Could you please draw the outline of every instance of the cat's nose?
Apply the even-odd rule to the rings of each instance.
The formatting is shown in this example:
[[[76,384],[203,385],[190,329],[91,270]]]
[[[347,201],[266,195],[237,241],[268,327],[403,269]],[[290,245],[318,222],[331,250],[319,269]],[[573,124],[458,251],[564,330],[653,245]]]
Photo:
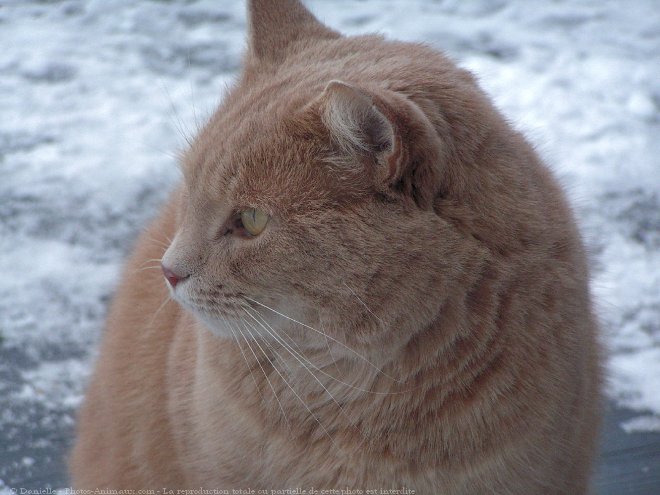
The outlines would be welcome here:
[[[181,275],[176,273],[171,269],[161,263],[162,270],[165,277],[174,289],[178,283],[188,277],[188,275]]]

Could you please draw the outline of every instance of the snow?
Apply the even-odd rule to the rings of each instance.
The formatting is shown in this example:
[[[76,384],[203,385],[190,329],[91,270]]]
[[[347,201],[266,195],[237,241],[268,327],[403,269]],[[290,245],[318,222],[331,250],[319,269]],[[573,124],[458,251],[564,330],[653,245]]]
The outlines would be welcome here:
[[[175,155],[222,98],[223,89],[238,70],[246,27],[243,2],[212,0],[188,1],[0,0],[0,261],[0,402],[0,440],[15,461],[0,468],[0,478],[9,483],[36,470],[44,453],[56,456],[57,430],[70,439],[75,407],[79,404],[109,300],[131,243],[179,178]],[[626,431],[660,431],[660,11],[655,0],[566,2],[382,0],[363,2],[309,0],[308,4],[323,21],[348,34],[379,32],[391,38],[427,42],[444,51],[475,73],[509,120],[529,137],[559,176],[571,197],[593,258],[593,291],[611,358],[608,363],[608,397],[640,414],[622,425]],[[25,435],[36,428],[43,434]]]
[[[656,416],[649,415],[647,416],[639,416],[623,422],[621,426],[626,433],[642,432],[647,431],[660,431],[660,418]]]

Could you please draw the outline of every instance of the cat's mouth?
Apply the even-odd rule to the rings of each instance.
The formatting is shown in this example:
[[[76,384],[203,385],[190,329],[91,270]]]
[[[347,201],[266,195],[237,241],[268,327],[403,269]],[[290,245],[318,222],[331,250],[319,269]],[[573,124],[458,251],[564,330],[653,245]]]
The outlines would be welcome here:
[[[254,338],[258,329],[266,324],[244,294],[227,290],[223,285],[217,285],[207,288],[194,287],[194,279],[186,279],[174,284],[168,283],[169,290],[171,299],[175,300],[180,306],[192,314],[207,328],[215,335],[225,338]]]
[[[203,313],[209,315],[216,315],[219,317],[233,317],[247,304],[239,293],[222,290],[223,286],[217,286],[208,289],[191,287],[192,283],[187,283],[179,287],[175,288],[170,287],[170,293],[171,297],[185,308],[195,313]]]
[[[199,295],[191,295],[187,297],[173,297],[183,308],[192,314],[208,329],[215,335],[226,338],[231,338],[239,331],[238,327],[242,329],[243,325],[241,321],[242,303],[231,297],[217,297],[212,299]]]
[[[223,286],[218,285],[211,287],[196,287],[193,278],[174,288],[170,286],[170,296],[182,307],[189,312],[207,329],[220,338],[228,338],[239,342],[259,340],[280,341],[284,338],[292,338],[282,326],[287,327],[287,323],[295,322],[302,326],[302,330],[308,326],[289,315],[287,310],[281,310],[276,302],[268,300],[268,304],[241,291],[232,291]]]

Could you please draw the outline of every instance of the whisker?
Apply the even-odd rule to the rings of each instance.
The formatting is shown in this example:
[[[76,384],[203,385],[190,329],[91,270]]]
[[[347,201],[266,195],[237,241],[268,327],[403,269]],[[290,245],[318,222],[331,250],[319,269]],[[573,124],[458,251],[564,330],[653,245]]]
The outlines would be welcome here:
[[[168,294],[166,298],[153,315],[147,327],[151,327],[160,311],[166,306],[168,302],[172,301],[172,300],[169,294]]]
[[[327,338],[340,345],[358,357],[378,372],[398,383],[406,383],[402,381],[395,378],[386,373],[366,358],[353,349],[342,342],[310,326],[284,314],[266,305],[247,296],[242,296],[247,300],[259,305],[289,320],[317,333],[326,336]]]
[[[153,266],[148,266],[140,268],[137,269],[132,272],[133,274],[141,272],[147,270],[162,270],[161,266],[159,265],[155,265]]]
[[[398,395],[410,392],[418,387],[408,389],[403,391],[393,392],[379,392],[359,387],[356,386],[343,381],[331,375],[312,363],[303,353],[296,353],[301,357],[312,367],[320,373],[334,381],[357,391],[377,395]],[[286,342],[284,342],[283,338],[275,334],[276,330],[257,312],[257,315],[262,319],[265,324],[269,326],[272,332],[265,328],[252,314],[248,313],[245,307],[243,307],[244,311],[262,326],[268,333],[285,346],[287,346]],[[291,348],[288,351],[293,355],[296,351]],[[312,374],[317,381],[323,386],[316,376]],[[288,338],[292,341],[291,337]],[[305,365],[301,362],[304,367]]]
[[[195,94],[193,84],[191,79],[189,84],[193,114],[193,118],[195,126],[196,134],[199,134],[201,131],[201,124],[198,115],[195,102]],[[190,61],[190,51],[187,54],[189,69],[191,64]]]
[[[251,317],[267,332],[288,351],[317,382],[323,389],[334,403],[338,406],[343,416],[348,419],[350,424],[353,426],[352,421],[345,411],[341,404],[336,399],[323,383],[319,380],[309,368],[296,354],[300,354],[294,350],[281,338],[276,334],[274,328],[272,332],[263,325],[251,314],[244,308],[244,311]],[[310,360],[303,355],[301,355],[311,366],[320,371],[319,368],[313,365]]]
[[[186,129],[183,121],[175,105],[171,95],[167,87],[163,81],[159,81],[161,88],[167,96],[170,105],[170,109],[173,113],[176,120],[174,122],[176,128],[180,135],[185,141],[187,143],[188,147],[192,147],[193,143],[190,137],[190,130]]]
[[[140,144],[148,149],[166,157],[176,162],[181,158],[177,154],[167,150],[165,150],[144,141]]]
[[[288,427],[290,430],[290,423],[274,387],[271,382],[260,361],[250,343],[241,330],[240,327],[236,327],[236,329],[242,336],[253,355],[263,374],[266,379],[268,384],[271,389],[276,400],[282,413]],[[272,363],[269,359],[267,355],[263,350],[259,344],[255,341],[261,350],[267,360]],[[273,368],[279,375],[279,372],[273,364]],[[230,328],[235,328],[228,321]],[[255,338],[250,334],[253,339]]]
[[[150,236],[147,238],[159,246],[165,248],[166,250],[169,246],[168,244],[161,240],[159,240],[153,237]]]
[[[336,371],[339,372],[339,368],[337,362],[337,360],[334,355],[330,346],[330,342],[327,335],[324,331],[324,339],[328,353],[331,359],[333,364]]]
[[[284,332],[280,336],[277,332],[263,316],[256,309],[243,306],[242,309],[266,331],[270,335],[277,341],[287,348],[285,349],[297,358],[293,353],[296,354],[313,367],[322,373],[325,374],[320,368],[316,366],[307,358],[300,347],[293,338]],[[299,351],[294,350],[285,340],[283,336],[287,337],[289,342],[295,346]],[[253,314],[247,310],[252,309],[259,318],[258,321]],[[300,363],[304,366],[304,363]]]
[[[253,314],[249,312],[247,308],[243,307],[244,312],[249,316],[265,331],[279,343],[304,367],[309,371],[306,364],[298,358],[300,357],[305,361],[315,368],[316,368],[306,356],[302,352],[300,348],[290,336],[289,340],[298,348],[298,352],[280,336],[272,326],[259,315],[262,321],[257,320]],[[312,376],[319,381],[313,374]],[[257,329],[254,326],[255,332]],[[319,382],[322,386],[324,385],[320,382]]]
[[[156,259],[157,258],[153,258],[151,259],[147,259],[142,262],[139,266],[141,267],[148,263],[152,262],[160,264],[162,260],[160,258]]]
[[[241,353],[248,369],[255,386],[255,388],[261,397],[264,402],[265,402],[264,396],[258,384],[253,372],[252,368],[249,364],[247,357],[241,345],[237,335],[233,328],[229,323],[227,319],[218,312],[217,313],[218,315],[229,329],[238,346]]]
[[[263,339],[262,341],[276,355],[278,359],[286,368],[290,375],[293,375],[292,371],[287,363],[281,356],[277,351],[277,350],[273,345],[269,343],[267,339]],[[247,321],[242,318],[239,318],[245,329],[246,324],[258,334],[258,329]],[[275,365],[271,360],[271,364]]]
[[[275,365],[273,365],[273,369],[275,370],[292,392],[298,399],[321,428],[335,447],[337,446],[334,440],[330,434],[320,421],[305,402],[298,394],[285,378],[279,371]],[[254,340],[257,345],[261,350],[265,353],[259,344],[257,339],[254,339],[254,335],[251,333],[247,327],[245,327],[246,330]]]
[[[380,322],[382,328],[386,328],[386,327],[382,319],[372,312],[372,311],[364,301],[356,294],[352,288],[348,286],[344,281],[343,283],[344,285],[358,300],[367,310],[370,314]]]
[[[248,305],[241,305],[241,309],[245,311],[251,308],[259,318],[263,324],[267,325],[274,333],[275,330],[267,321],[264,317],[257,309],[252,307]],[[286,336],[291,344],[294,345],[299,352],[304,355],[303,351],[295,340],[289,335],[285,332],[281,333]],[[255,317],[250,314],[250,316]]]

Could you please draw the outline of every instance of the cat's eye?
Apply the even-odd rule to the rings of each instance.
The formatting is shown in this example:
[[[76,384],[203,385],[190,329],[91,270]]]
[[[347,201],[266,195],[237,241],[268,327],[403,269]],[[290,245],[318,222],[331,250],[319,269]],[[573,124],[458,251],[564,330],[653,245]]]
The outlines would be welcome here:
[[[249,208],[240,212],[240,220],[246,232],[252,236],[257,236],[264,230],[270,217],[262,210],[255,208]]]

